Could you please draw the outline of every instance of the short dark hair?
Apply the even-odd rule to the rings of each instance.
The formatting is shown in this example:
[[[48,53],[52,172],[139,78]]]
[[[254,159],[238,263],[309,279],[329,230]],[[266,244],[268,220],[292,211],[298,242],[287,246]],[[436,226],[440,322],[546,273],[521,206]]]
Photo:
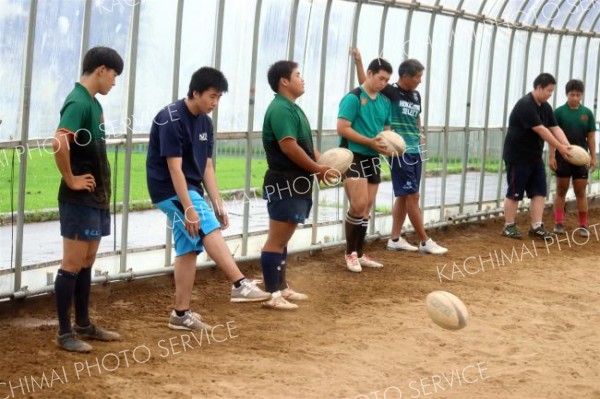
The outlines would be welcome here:
[[[283,60],[274,63],[269,69],[267,75],[269,85],[274,92],[277,93],[279,92],[279,83],[282,78],[290,80],[293,70],[297,68],[298,64],[293,61]]]
[[[567,94],[573,91],[583,93],[584,91],[584,85],[583,81],[577,79],[573,79],[569,81],[568,81],[565,87],[566,93]]]
[[[398,70],[400,79],[405,75],[412,77],[416,76],[417,74],[425,69],[424,65],[419,61],[415,59],[407,59],[401,63]]]
[[[375,74],[382,70],[391,74],[393,73],[393,69],[390,63],[386,60],[382,58],[377,58],[372,61],[371,62],[366,70],[370,71]]]
[[[82,64],[82,75],[88,75],[94,72],[99,67],[104,66],[115,71],[119,75],[123,72],[124,64],[123,60],[119,54],[113,49],[108,47],[99,46],[89,49],[85,55]]]
[[[551,74],[547,73],[542,73],[536,77],[533,83],[533,86],[535,90],[539,85],[543,88],[547,87],[549,85],[556,85],[556,81],[554,77]]]
[[[228,83],[224,75],[221,71],[211,67],[202,67],[193,73],[190,82],[187,97],[191,99],[193,96],[193,92],[196,91],[201,94],[208,89],[213,88],[222,94],[228,91]]]

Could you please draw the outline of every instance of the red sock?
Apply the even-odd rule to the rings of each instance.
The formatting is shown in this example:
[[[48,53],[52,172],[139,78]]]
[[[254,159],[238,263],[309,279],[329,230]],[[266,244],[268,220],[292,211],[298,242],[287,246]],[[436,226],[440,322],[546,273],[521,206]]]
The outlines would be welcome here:
[[[588,225],[588,213],[586,212],[579,212],[579,225],[582,227],[587,227]]]
[[[554,213],[555,224],[563,224],[564,220],[564,210],[556,210],[555,208]]]

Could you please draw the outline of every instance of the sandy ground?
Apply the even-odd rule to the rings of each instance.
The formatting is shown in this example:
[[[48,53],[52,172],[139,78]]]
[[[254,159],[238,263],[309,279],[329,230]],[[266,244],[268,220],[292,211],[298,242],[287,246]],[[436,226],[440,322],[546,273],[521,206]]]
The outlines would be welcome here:
[[[491,220],[430,232],[433,237],[451,249],[446,256],[432,256],[384,251],[382,241],[370,244],[369,254],[387,264],[383,270],[369,269],[354,275],[343,268],[343,249],[290,258],[288,275],[293,287],[311,296],[297,312],[285,313],[261,309],[259,304],[230,304],[229,286],[218,269],[198,272],[192,306],[210,323],[217,326],[209,336],[168,330],[167,317],[173,298],[172,276],[95,287],[92,297],[92,315],[98,324],[117,329],[124,338],[118,343],[94,343],[94,351],[88,354],[73,354],[58,350],[52,341],[55,333],[53,296],[0,306],[0,399],[16,397],[49,398],[320,398],[358,399],[437,398],[600,399],[600,281],[598,265],[600,242],[594,232],[587,243],[576,235],[557,244],[506,239],[499,236],[501,220]],[[448,290],[463,299],[472,315],[468,327],[459,331],[445,331],[431,322],[424,307],[424,297],[433,290]],[[261,277],[259,264],[246,264],[241,267],[248,276]],[[569,234],[575,225],[572,215],[567,224]],[[591,220],[600,220],[600,210],[591,213]],[[520,217],[521,231],[527,222]]]

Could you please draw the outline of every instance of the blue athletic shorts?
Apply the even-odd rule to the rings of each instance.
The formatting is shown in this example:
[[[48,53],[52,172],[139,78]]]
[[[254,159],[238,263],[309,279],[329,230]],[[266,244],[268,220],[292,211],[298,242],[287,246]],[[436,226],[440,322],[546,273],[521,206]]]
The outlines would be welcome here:
[[[547,196],[547,189],[545,167],[541,159],[535,163],[519,164],[506,163],[508,189],[507,189],[506,198],[517,201],[523,200],[525,191],[530,199],[536,196]]]
[[[405,196],[419,192],[422,169],[422,162],[420,154],[409,154],[405,153],[400,156],[387,158],[389,162],[394,193],[395,197]]]
[[[308,217],[312,206],[312,199],[299,199],[291,198],[289,199],[273,199],[267,203],[267,208],[270,219],[282,222],[297,224],[303,224]]]
[[[168,218],[168,227],[172,229],[175,248],[176,256],[181,256],[191,252],[196,252],[196,254],[203,252],[202,238],[215,230],[220,228],[220,223],[218,222],[212,209],[209,208],[204,199],[197,191],[189,190],[188,193],[191,199],[193,205],[200,218],[200,225],[199,234],[192,238],[185,228],[185,211],[177,195],[155,204]]]
[[[110,211],[107,209],[99,209],[87,206],[61,201],[59,201],[59,212],[61,236],[68,239],[84,241],[99,241],[101,237],[110,235]]]

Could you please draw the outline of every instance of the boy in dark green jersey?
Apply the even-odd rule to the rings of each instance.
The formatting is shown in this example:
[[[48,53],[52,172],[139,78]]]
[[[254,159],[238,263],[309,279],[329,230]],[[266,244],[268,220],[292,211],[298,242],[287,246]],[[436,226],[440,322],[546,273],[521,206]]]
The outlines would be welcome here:
[[[88,308],[91,279],[91,271],[102,236],[110,235],[110,171],[107,157],[104,131],[101,127],[103,120],[102,108],[95,94],[107,95],[115,84],[116,77],[123,72],[123,60],[115,50],[105,47],[95,47],[88,51],[83,60],[83,74],[79,82],[67,97],[60,112],[60,120],[53,143],[56,164],[62,176],[58,196],[61,232],[63,239],[63,259],[55,281],[55,290],[59,327],[57,343],[62,349],[77,352],[89,352],[92,348],[88,343],[81,341],[79,337],[104,341],[120,339],[117,333],[99,328],[90,323]],[[73,301],[75,306],[75,327],[71,327],[70,308]]]
[[[585,84],[580,80],[570,80],[566,85],[567,103],[557,108],[554,112],[557,123],[564,132],[570,144],[577,145],[590,152],[591,159],[589,170],[595,169],[597,163],[595,148],[596,144],[595,137],[596,125],[594,116],[591,110],[581,104]],[[588,206],[586,194],[586,189],[588,178],[588,166],[578,166],[568,163],[554,147],[550,146],[550,168],[556,172],[556,193],[554,203],[554,233],[564,233],[564,218],[565,198],[572,178],[578,211],[580,234],[585,237],[589,236],[588,225]]]
[[[286,277],[287,245],[299,223],[303,223],[308,216],[312,206],[312,189],[314,176],[321,181],[330,168],[316,163],[320,154],[313,144],[311,129],[307,117],[295,101],[304,94],[304,81],[295,61],[277,61],[269,68],[267,76],[269,84],[275,95],[265,114],[262,135],[268,165],[263,184],[263,196],[266,200],[269,217],[269,232],[261,253],[261,262],[266,290],[272,294],[271,299],[263,304],[266,308],[282,310],[293,310],[299,306],[289,301],[299,301],[308,299],[307,295],[292,290],[288,285]]]

